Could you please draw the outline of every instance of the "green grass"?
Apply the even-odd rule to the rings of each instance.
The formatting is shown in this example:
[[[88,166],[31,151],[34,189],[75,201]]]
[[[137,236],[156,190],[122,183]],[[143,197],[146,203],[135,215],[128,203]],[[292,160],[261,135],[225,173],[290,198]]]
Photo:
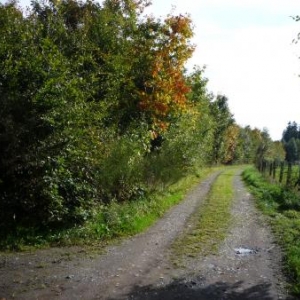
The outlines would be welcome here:
[[[255,168],[247,168],[243,174],[243,178],[248,185],[252,194],[254,195],[257,201],[257,205],[269,218],[272,229],[278,242],[284,251],[284,267],[287,274],[291,279],[291,291],[300,297],[300,200],[298,195],[279,186],[279,185],[268,182]]]
[[[294,165],[292,166],[291,181],[291,186],[294,187],[299,178],[299,165]],[[279,184],[280,172],[281,167],[279,166],[277,166],[275,174],[275,176],[273,179],[273,174],[269,176],[269,172],[268,168],[265,172],[265,175],[271,180],[277,182],[275,183]],[[286,164],[283,169],[283,174],[282,181],[280,184],[281,186],[285,186],[287,182],[287,178],[288,168]]]
[[[185,257],[194,257],[201,255],[213,254],[217,251],[221,242],[226,236],[229,227],[231,223],[231,215],[230,211],[234,196],[234,192],[232,182],[237,171],[237,167],[231,167],[224,170],[218,177],[212,187],[206,200],[203,205],[200,206],[198,211],[192,216],[190,222],[191,229],[187,229],[173,244],[173,261],[175,264],[180,266]]]
[[[164,187],[163,191],[157,192],[146,198],[140,199],[135,201],[119,203],[113,202],[108,205],[103,205],[98,208],[94,217],[82,225],[66,229],[60,229],[43,232],[39,232],[33,229],[21,228],[17,228],[14,234],[9,236],[4,240],[0,240],[0,249],[9,251],[13,250],[22,251],[53,246],[67,246],[78,245],[91,246],[96,245],[98,247],[117,240],[122,237],[130,236],[143,231],[151,225],[165,213],[170,208],[180,202],[191,188],[217,169],[206,168],[198,171],[194,174],[188,176],[180,180],[175,184],[168,187]]]

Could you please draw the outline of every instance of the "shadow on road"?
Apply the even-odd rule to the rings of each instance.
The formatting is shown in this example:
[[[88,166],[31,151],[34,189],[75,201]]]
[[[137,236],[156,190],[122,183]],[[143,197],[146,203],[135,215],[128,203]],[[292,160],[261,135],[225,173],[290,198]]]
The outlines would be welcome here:
[[[140,300],[172,300],[176,299],[205,300],[219,300],[223,299],[246,300],[253,299],[258,300],[273,300],[278,298],[270,295],[270,284],[262,283],[245,289],[245,285],[242,281],[232,284],[220,282],[210,285],[204,285],[203,279],[201,279],[188,281],[186,280],[174,280],[171,284],[162,286],[154,286],[134,287],[126,297],[122,296],[122,297],[109,298],[109,300],[129,299]]]

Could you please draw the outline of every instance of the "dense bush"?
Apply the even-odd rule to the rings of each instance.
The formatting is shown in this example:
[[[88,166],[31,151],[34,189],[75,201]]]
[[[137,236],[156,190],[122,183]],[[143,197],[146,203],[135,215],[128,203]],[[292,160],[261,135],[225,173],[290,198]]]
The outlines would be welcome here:
[[[166,133],[171,125],[180,122],[181,115],[188,104],[186,96],[189,89],[184,78],[183,65],[193,51],[188,40],[192,35],[189,17],[170,16],[164,22],[150,18],[141,19],[140,14],[147,5],[145,1],[105,1],[102,6],[89,0],[85,3],[67,0],[59,3],[54,1],[34,2],[26,15],[13,2],[0,6],[0,91],[1,95],[0,122],[0,226],[4,231],[9,225],[36,226],[52,226],[85,221],[99,204],[136,199],[144,195],[152,178],[151,189],[159,182],[168,183],[184,174],[181,170],[185,150],[173,132],[172,143],[177,145],[177,158],[165,163],[173,155],[171,141],[166,141],[159,151],[151,149],[151,143],[156,137]],[[153,171],[158,163],[160,171]],[[176,176],[171,169],[177,169]]]
[[[260,137],[259,132],[241,128],[235,124],[225,96],[213,96],[208,94],[202,69],[197,68],[188,75],[183,66],[192,53],[194,48],[190,41],[193,35],[191,20],[186,16],[169,16],[163,21],[142,15],[149,1],[120,0],[116,1],[106,0],[101,5],[92,1],[63,0],[59,1],[33,1],[29,10],[24,14],[14,1],[0,6],[0,88],[1,101],[0,112],[0,230],[2,234],[20,227],[50,228],[81,223],[97,213],[97,207],[111,203],[138,200],[152,191],[163,188],[204,164],[243,162],[243,151],[253,153]],[[243,142],[242,136],[247,138],[248,144]]]

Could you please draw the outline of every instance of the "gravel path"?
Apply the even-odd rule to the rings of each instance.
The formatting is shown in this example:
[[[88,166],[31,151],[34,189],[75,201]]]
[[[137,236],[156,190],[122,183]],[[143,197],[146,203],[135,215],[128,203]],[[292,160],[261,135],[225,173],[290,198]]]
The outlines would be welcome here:
[[[0,256],[0,298],[13,299],[115,299],[204,299],[254,299],[258,300],[289,299],[284,289],[284,279],[280,270],[281,255],[280,251],[272,239],[272,235],[266,226],[262,216],[256,211],[252,199],[245,189],[238,174],[234,182],[236,193],[232,211],[234,221],[227,238],[221,246],[218,255],[189,259],[184,269],[175,269],[169,259],[171,254],[170,247],[175,237],[181,232],[184,227],[189,226],[189,216],[201,206],[211,186],[220,173],[215,173],[191,192],[182,203],[171,209],[166,215],[147,231],[123,242],[117,246],[109,247],[106,254],[91,257],[83,250],[78,248],[64,249],[53,249],[40,251],[30,254],[4,255]],[[249,251],[246,256],[242,253]]]
[[[270,229],[266,225],[266,221],[262,215],[256,209],[252,198],[245,188],[241,180],[240,174],[238,172],[234,179],[235,196],[232,208],[233,223],[230,229],[227,237],[220,247],[219,252],[215,255],[211,255],[206,257],[188,258],[184,269],[170,269],[165,281],[151,285],[133,288],[130,295],[127,299],[162,299],[166,300],[177,299],[218,300],[227,299],[242,300],[249,299],[262,300],[285,299],[294,299],[289,297],[285,288],[285,279],[281,271],[281,262],[282,256],[279,248],[274,242]],[[110,298],[113,299],[124,299],[122,298]]]
[[[107,254],[96,257],[86,257],[85,253],[79,249],[56,249],[40,251],[32,254],[20,254],[12,256],[2,256],[0,262],[0,297],[22,299],[106,299],[112,296],[119,297],[129,292],[131,287],[144,283],[151,284],[159,277],[168,263],[164,254],[175,237],[180,233],[189,217],[202,202],[218,174],[215,173],[195,188],[187,197],[185,201],[171,209],[168,213],[146,232],[125,241],[120,245],[108,248]]]

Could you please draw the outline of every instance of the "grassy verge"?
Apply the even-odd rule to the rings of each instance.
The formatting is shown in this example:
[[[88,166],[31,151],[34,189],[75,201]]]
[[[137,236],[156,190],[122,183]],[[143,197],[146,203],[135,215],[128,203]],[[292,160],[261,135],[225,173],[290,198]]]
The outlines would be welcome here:
[[[17,228],[14,234],[4,240],[0,240],[0,249],[5,250],[16,250],[20,251],[53,246],[92,245],[103,245],[122,237],[130,236],[143,231],[152,224],[165,213],[168,209],[181,201],[189,190],[215,170],[211,168],[205,168],[192,175],[186,177],[162,191],[148,197],[135,201],[120,203],[113,202],[109,205],[99,207],[93,219],[87,221],[84,225],[66,229],[59,229],[55,231],[38,232],[33,229]]]
[[[255,168],[247,168],[243,174],[243,178],[248,185],[251,192],[256,198],[258,207],[269,217],[272,228],[279,243],[284,251],[284,264],[286,272],[291,279],[290,283],[292,292],[300,296],[300,200],[298,196],[292,192],[285,189],[276,184],[269,183]]]
[[[205,202],[191,218],[190,223],[192,227],[185,232],[173,244],[174,253],[173,258],[173,262],[178,265],[181,265],[182,258],[187,257],[195,257],[199,255],[205,255],[213,253],[217,251],[221,241],[225,238],[231,222],[231,215],[230,211],[233,199],[234,192],[232,182],[237,170],[236,168],[228,168],[220,174],[213,185],[209,194]]]

